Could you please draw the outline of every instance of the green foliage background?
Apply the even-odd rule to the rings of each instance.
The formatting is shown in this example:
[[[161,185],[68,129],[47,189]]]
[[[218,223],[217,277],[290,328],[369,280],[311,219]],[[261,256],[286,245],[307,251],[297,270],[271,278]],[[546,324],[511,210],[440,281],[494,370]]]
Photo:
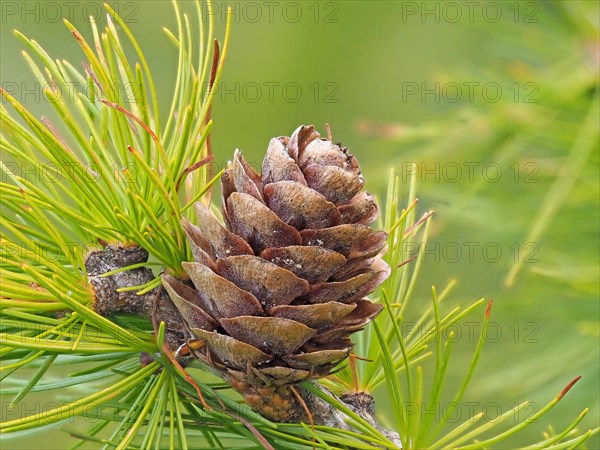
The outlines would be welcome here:
[[[496,342],[487,342],[469,393],[480,404],[498,404],[504,411],[525,398],[541,406],[578,374],[584,377],[547,419],[561,429],[586,406],[591,410],[580,428],[595,428],[600,421],[599,386],[599,255],[598,124],[585,122],[598,99],[598,33],[599,1],[545,2],[477,2],[473,14],[459,1],[462,18],[453,24],[453,13],[438,2],[358,1],[310,2],[275,2],[271,18],[266,4],[257,1],[260,20],[246,2],[229,2],[237,11],[233,22],[232,41],[221,86],[230,93],[217,92],[213,114],[215,121],[212,137],[216,163],[224,163],[238,146],[249,161],[258,164],[271,136],[290,133],[300,123],[331,124],[334,138],[343,141],[360,160],[370,190],[383,195],[389,166],[395,166],[401,178],[408,174],[405,162],[419,162],[431,168],[457,163],[464,171],[455,183],[452,172],[420,175],[418,187],[421,208],[437,211],[415,299],[427,300],[431,286],[458,280],[450,299],[464,305],[479,297],[494,298],[493,320],[501,334]],[[83,59],[67,28],[40,10],[38,14],[2,16],[0,77],[3,85],[10,81],[30,89],[35,85],[20,55],[22,44],[11,34],[14,28],[37,40],[52,54],[76,63]],[[108,2],[131,12],[129,24],[145,50],[165,105],[175,73],[176,55],[166,37],[158,32],[163,26],[176,27],[171,5],[168,1],[126,2]],[[457,382],[467,366],[476,340],[463,326],[448,375]],[[468,99],[464,83],[497,83],[503,90],[497,103],[475,91],[473,102]],[[523,264],[510,287],[506,282],[515,261],[514,242],[521,245],[520,255],[535,248],[535,260]],[[50,431],[29,441],[9,441],[13,449],[65,438],[61,431]],[[38,117],[51,109],[44,99],[25,93],[20,99]],[[486,162],[500,165],[503,175],[497,183],[484,179],[481,168]],[[453,81],[463,87],[463,95],[454,103],[439,90]],[[488,242],[502,250],[502,257],[494,263],[480,249]],[[89,38],[81,7],[75,7],[72,23]],[[492,21],[482,12],[487,3],[498,5],[502,18]],[[533,425],[516,438],[531,441],[540,436],[542,427]],[[303,91],[297,101],[286,98],[285,83],[294,83]],[[217,24],[224,29],[225,3],[217,3]],[[421,96],[423,84],[430,90],[439,83],[438,95]],[[467,176],[465,163],[477,163],[472,182]],[[455,262],[451,247],[457,245],[463,253]],[[600,448],[597,434],[587,444],[589,448]],[[466,242],[478,244],[471,259]],[[408,95],[409,85],[421,89],[417,95]],[[409,14],[409,4],[416,5],[417,14]],[[301,11],[302,16],[294,22],[292,12]],[[436,11],[422,17],[425,8]],[[515,99],[515,82],[521,91]],[[517,181],[513,167],[520,169]],[[521,248],[530,241],[535,247]],[[384,390],[379,402],[384,407]]]

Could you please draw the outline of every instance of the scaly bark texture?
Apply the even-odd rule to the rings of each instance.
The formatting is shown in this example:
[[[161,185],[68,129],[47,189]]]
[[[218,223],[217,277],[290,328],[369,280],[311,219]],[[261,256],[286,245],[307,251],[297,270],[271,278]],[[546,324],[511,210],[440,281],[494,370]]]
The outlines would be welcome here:
[[[130,291],[116,292],[119,288],[142,285],[152,280],[156,277],[148,267],[123,271],[107,277],[101,277],[104,273],[139,263],[147,262],[149,256],[147,251],[138,245],[131,245],[113,244],[103,249],[90,252],[87,256],[85,262],[89,282],[94,289],[95,297],[94,310],[100,314],[106,317],[116,313],[129,313],[152,319],[153,311],[158,322],[164,321],[167,328],[165,339],[170,349],[174,351],[185,342],[184,335],[181,331],[182,317],[163,288],[159,287],[143,295],[137,295],[136,291]]]

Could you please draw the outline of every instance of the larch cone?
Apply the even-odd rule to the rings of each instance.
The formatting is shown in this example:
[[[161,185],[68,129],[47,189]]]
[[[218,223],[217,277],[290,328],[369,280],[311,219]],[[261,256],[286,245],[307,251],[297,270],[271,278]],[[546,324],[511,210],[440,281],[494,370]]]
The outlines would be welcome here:
[[[183,219],[183,224],[196,261],[182,264],[190,280],[180,280],[168,275],[163,275],[163,285],[182,317],[184,332],[196,340],[194,356],[221,372],[245,397],[248,404],[268,418],[279,421],[297,421],[304,415],[290,386],[303,381],[326,376],[348,356],[353,346],[349,336],[369,323],[383,308],[365,298],[390,275],[390,267],[380,258],[385,249],[387,234],[368,227],[378,217],[378,209],[372,196],[363,190],[364,181],[357,160],[347,149],[320,136],[311,125],[298,127],[291,137],[276,137],[270,141],[259,175],[246,161],[237,149],[231,167],[221,176],[223,225],[208,208],[199,203],[195,205],[199,227]]]

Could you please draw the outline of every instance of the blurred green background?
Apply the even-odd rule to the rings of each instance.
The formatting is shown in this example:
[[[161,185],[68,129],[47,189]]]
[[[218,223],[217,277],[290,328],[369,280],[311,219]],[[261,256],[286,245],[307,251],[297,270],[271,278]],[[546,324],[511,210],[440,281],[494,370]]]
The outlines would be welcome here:
[[[212,139],[218,165],[224,164],[237,146],[253,164],[258,164],[271,136],[288,135],[300,124],[314,123],[324,133],[324,123],[330,123],[335,141],[342,141],[359,159],[370,191],[382,196],[390,167],[407,182],[416,162],[420,212],[435,209],[433,236],[428,245],[417,298],[427,303],[431,284],[442,288],[451,279],[458,281],[447,304],[464,306],[481,297],[494,298],[493,326],[467,400],[476,402],[493,417],[526,399],[541,407],[577,375],[584,377],[547,419],[558,429],[566,426],[585,406],[591,409],[580,428],[595,428],[600,421],[599,243],[598,124],[592,119],[598,98],[599,40],[599,1],[537,2],[524,0],[455,2],[329,1],[216,2],[212,10],[220,32],[224,28],[226,3],[235,9],[231,47],[213,112],[215,123]],[[20,53],[23,47],[11,30],[17,29],[41,43],[52,56],[78,62],[84,58],[59,17],[67,17],[89,38],[91,34],[86,17],[91,14],[105,24],[100,2],[2,2],[0,79],[3,85],[39,117],[51,110],[28,71]],[[109,2],[128,22],[149,58],[166,115],[176,70],[176,52],[160,29],[176,25],[169,1]],[[451,379],[460,380],[473,348],[480,316],[471,315],[454,347],[455,358],[450,368]],[[28,438],[6,439],[2,448],[55,448],[70,440],[63,432],[52,430]],[[515,447],[535,440],[545,430],[537,423],[516,437]],[[600,448],[598,435],[586,444],[590,448]],[[525,260],[515,274],[515,261]]]

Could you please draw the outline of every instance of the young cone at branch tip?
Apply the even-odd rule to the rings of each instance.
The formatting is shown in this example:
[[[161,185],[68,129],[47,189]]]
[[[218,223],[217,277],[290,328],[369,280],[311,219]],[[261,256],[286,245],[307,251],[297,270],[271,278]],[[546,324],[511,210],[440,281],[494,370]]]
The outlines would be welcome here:
[[[235,151],[233,163],[221,178],[224,225],[202,204],[195,204],[199,227],[183,220],[183,225],[192,249],[195,261],[182,264],[190,280],[180,280],[168,275],[163,275],[163,284],[182,317],[182,327],[189,336],[204,342],[194,356],[223,373],[238,390],[264,397],[267,390],[285,392],[285,386],[328,375],[334,367],[347,357],[353,346],[349,338],[352,333],[361,329],[381,311],[382,307],[365,298],[390,275],[390,269],[381,257],[385,249],[387,233],[369,228],[379,213],[371,195],[362,190],[364,183],[357,161],[345,148],[321,137],[312,126],[300,126],[290,137],[279,137],[271,140],[262,164],[262,174],[255,172],[239,152]],[[265,414],[279,420],[288,419],[283,400],[280,411]]]

